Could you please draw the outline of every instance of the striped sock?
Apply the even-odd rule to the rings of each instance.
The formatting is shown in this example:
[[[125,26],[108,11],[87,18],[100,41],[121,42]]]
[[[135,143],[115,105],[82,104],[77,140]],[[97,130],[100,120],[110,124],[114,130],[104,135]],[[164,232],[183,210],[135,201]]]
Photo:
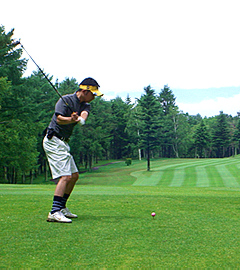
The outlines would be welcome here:
[[[66,208],[66,203],[70,195],[65,193],[62,199],[62,207],[61,205],[62,208]]]
[[[58,196],[54,196],[53,201],[53,203],[51,213],[52,214],[56,212],[61,210],[62,209],[61,204],[62,206],[62,197]]]

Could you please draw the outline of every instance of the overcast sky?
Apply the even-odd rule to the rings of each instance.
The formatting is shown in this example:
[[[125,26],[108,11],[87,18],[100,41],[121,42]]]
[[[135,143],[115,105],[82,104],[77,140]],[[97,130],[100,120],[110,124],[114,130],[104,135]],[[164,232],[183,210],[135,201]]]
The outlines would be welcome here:
[[[1,11],[0,24],[5,26],[6,33],[15,27],[14,38],[19,39],[25,48],[43,70],[61,82],[66,78],[76,78],[78,82],[89,76],[95,78],[101,86],[101,90],[107,100],[120,96],[124,99],[129,95],[133,101],[144,93],[143,88],[151,84],[158,94],[167,83],[176,97],[176,102],[181,111],[193,114],[199,113],[203,116],[211,116],[218,115],[220,111],[235,116],[240,109],[240,46],[239,29],[240,21],[238,0],[123,0],[119,1],[109,0],[43,0],[39,1],[21,0],[13,0],[1,2]],[[33,63],[29,60],[26,76],[30,75],[36,68]]]

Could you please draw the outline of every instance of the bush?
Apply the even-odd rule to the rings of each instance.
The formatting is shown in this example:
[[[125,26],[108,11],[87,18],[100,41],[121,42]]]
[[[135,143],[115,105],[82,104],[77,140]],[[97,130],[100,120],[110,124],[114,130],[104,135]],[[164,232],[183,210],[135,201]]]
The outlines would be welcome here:
[[[131,158],[127,158],[125,162],[127,166],[131,165],[132,163],[132,159]]]

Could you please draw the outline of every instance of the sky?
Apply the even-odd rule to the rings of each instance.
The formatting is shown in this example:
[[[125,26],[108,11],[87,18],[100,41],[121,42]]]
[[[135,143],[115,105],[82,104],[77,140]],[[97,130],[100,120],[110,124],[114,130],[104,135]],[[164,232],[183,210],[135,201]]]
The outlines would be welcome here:
[[[21,38],[21,43],[39,66],[48,74],[60,82],[67,78],[74,78],[80,83],[85,77],[92,77],[97,80],[106,100],[110,100],[120,96],[125,100],[128,94],[133,102],[144,94],[144,87],[150,85],[159,94],[164,85],[168,85],[176,98],[176,103],[181,111],[194,115],[198,114],[209,117],[218,115],[220,111],[235,116],[240,110],[240,48],[239,27],[240,23],[239,8],[239,0],[107,0],[47,0],[36,1],[28,0],[12,0],[1,3],[0,25],[4,26],[6,32],[15,29],[13,37],[17,40]],[[24,76],[30,76],[33,70],[38,70],[30,59]],[[29,58],[25,52],[22,57]]]

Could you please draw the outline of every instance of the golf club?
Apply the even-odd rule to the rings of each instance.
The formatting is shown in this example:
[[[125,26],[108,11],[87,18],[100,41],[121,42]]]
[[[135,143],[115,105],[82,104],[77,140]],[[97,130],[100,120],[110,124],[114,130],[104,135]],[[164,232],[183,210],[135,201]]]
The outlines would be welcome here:
[[[37,67],[39,70],[47,80],[52,87],[63,101],[67,107],[71,110],[72,113],[74,113],[73,109],[70,107],[68,103],[64,100],[62,96],[56,88],[48,78],[43,71],[39,66],[34,60],[31,56],[23,46],[20,41],[21,40],[17,41],[11,44],[16,46],[19,45],[22,47],[22,48],[27,54],[33,62]]]

